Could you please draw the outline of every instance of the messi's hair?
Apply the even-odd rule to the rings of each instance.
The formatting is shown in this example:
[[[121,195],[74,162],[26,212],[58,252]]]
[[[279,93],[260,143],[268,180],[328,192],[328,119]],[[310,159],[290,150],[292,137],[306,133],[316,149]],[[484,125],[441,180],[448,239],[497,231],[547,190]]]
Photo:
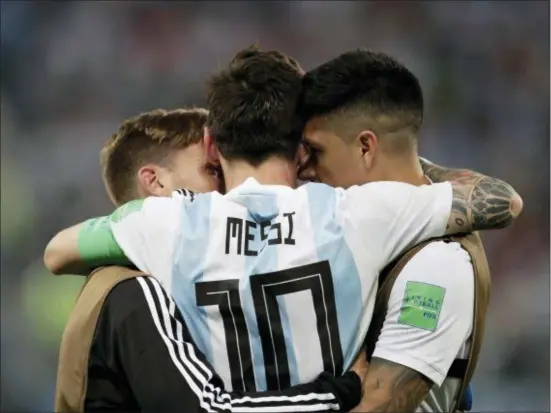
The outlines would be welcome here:
[[[227,67],[212,77],[207,83],[207,100],[209,108],[208,124],[215,143],[222,155],[227,159],[242,159],[256,166],[272,155],[277,155],[294,160],[300,141],[301,127],[296,113],[301,87],[302,70],[296,60],[278,51],[262,51],[255,45],[238,53],[231,61]]]

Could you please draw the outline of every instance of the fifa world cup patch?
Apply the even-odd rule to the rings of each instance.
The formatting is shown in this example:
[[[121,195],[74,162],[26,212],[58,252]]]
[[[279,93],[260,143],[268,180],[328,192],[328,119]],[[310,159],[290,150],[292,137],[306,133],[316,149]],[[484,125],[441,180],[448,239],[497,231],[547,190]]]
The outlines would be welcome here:
[[[446,290],[444,288],[425,283],[409,281],[406,285],[406,291],[398,320],[399,323],[427,330],[433,331],[437,328],[442,305]]]

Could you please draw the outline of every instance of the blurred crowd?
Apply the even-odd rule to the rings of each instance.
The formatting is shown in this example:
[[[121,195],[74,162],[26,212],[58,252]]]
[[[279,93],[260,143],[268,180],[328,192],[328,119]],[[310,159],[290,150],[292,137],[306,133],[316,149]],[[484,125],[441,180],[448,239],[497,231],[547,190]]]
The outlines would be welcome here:
[[[204,105],[204,80],[229,60],[236,51],[257,41],[264,48],[277,48],[289,53],[309,69],[349,49],[364,47],[393,54],[420,78],[426,97],[426,116],[420,140],[421,154],[436,163],[471,168],[509,181],[525,199],[525,213],[513,228],[484,235],[494,281],[486,340],[475,380],[475,411],[549,411],[549,6],[547,2],[332,2],[328,1],[188,2],[41,2],[1,1],[1,9],[1,371],[1,411],[52,411],[59,340],[82,278],[49,276],[40,259],[47,240],[60,228],[93,216],[106,214],[112,209],[101,182],[98,154],[102,144],[126,117],[156,108],[170,108]]]

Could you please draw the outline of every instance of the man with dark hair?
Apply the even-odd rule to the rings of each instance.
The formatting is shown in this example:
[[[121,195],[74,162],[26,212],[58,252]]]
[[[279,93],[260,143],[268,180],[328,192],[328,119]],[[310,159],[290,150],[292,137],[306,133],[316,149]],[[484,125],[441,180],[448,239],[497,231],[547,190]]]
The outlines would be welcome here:
[[[148,198],[131,202],[116,210],[111,216],[96,218],[60,232],[51,241],[45,251],[45,264],[55,273],[62,273],[69,267],[87,271],[93,261],[126,259],[156,278],[171,292],[195,340],[226,384],[236,390],[272,390],[307,381],[323,371],[337,373],[350,366],[360,350],[371,319],[379,271],[412,245],[441,235],[507,226],[518,216],[519,197],[509,185],[492,178],[485,178],[483,192],[478,179],[420,187],[401,183],[383,182],[353,187],[346,190],[310,183],[296,189],[298,148],[301,142],[295,110],[299,99],[302,73],[289,59],[278,53],[249,49],[237,55],[227,68],[213,78],[208,88],[209,124],[205,139],[209,162],[220,162],[228,193],[196,194],[181,190],[171,198]],[[489,222],[487,210],[480,210],[475,206],[502,196],[504,190],[509,203],[497,207],[508,219]],[[92,246],[109,239],[109,246],[83,249],[79,246]]]
[[[412,251],[383,273],[374,317],[368,338],[368,350],[373,357],[364,384],[364,398],[357,411],[413,411],[420,405],[422,411],[454,411],[473,373],[481,343],[490,282],[488,267],[480,239],[474,235],[458,239],[448,239],[430,243]],[[419,186],[432,182],[476,180],[482,192],[493,186],[489,178],[470,171],[445,169],[418,158],[418,136],[423,118],[423,95],[418,79],[404,66],[387,54],[358,50],[345,53],[307,73],[304,78],[300,110],[306,122],[304,133],[306,158],[300,175],[304,179],[319,180],[335,186],[348,187],[374,181],[399,181]],[[484,200],[480,199],[469,203],[479,213],[486,213],[485,221],[502,226],[509,224],[511,216],[506,211],[511,202],[504,184],[495,182],[495,196]],[[456,223],[464,218],[456,217]]]
[[[417,139],[423,118],[423,95],[418,79],[406,68],[384,53],[365,52],[360,50],[346,53],[307,73],[303,81],[304,90],[301,100],[301,112],[308,121],[304,135],[318,137],[331,147],[323,147],[323,156],[317,156],[316,177],[327,184],[346,187],[367,182],[384,180],[391,171],[403,169],[404,161],[420,168],[417,155]],[[315,139],[308,139],[309,147],[316,155],[322,150]],[[338,171],[329,165],[340,164]],[[364,131],[360,137],[357,133],[358,129]],[[322,139],[332,137],[338,135],[339,139]],[[358,156],[351,156],[353,151]]]
[[[277,51],[262,52],[253,46],[237,54],[226,68],[211,78],[207,85],[207,100],[209,108],[208,126],[212,136],[216,137],[216,148],[227,161],[239,160],[256,167],[262,164],[269,158],[280,157],[287,161],[295,161],[301,132],[296,121],[296,106],[301,89],[301,76],[303,71],[295,60]]]

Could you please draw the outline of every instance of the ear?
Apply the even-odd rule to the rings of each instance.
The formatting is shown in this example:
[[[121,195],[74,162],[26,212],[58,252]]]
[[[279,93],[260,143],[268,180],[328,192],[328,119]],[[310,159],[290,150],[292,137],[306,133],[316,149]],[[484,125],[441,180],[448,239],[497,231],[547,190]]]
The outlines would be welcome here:
[[[210,133],[210,129],[206,126],[204,129],[203,145],[206,156],[207,163],[217,166],[221,165],[220,164],[220,154],[216,146]]]
[[[162,183],[161,174],[158,166],[154,165],[145,165],[139,169],[137,174],[138,180],[138,185],[141,193],[147,196],[165,196],[165,185]]]
[[[302,141],[299,145],[297,153],[296,158],[297,169],[302,169],[300,168],[307,164],[310,156],[309,152],[306,146]]]
[[[310,152],[304,143],[301,143],[297,154],[297,176],[299,180],[306,181],[314,181],[316,177]]]
[[[356,137],[362,155],[365,166],[369,169],[373,166],[374,160],[379,150],[379,144],[377,136],[371,131],[367,130],[368,131],[363,131]]]

